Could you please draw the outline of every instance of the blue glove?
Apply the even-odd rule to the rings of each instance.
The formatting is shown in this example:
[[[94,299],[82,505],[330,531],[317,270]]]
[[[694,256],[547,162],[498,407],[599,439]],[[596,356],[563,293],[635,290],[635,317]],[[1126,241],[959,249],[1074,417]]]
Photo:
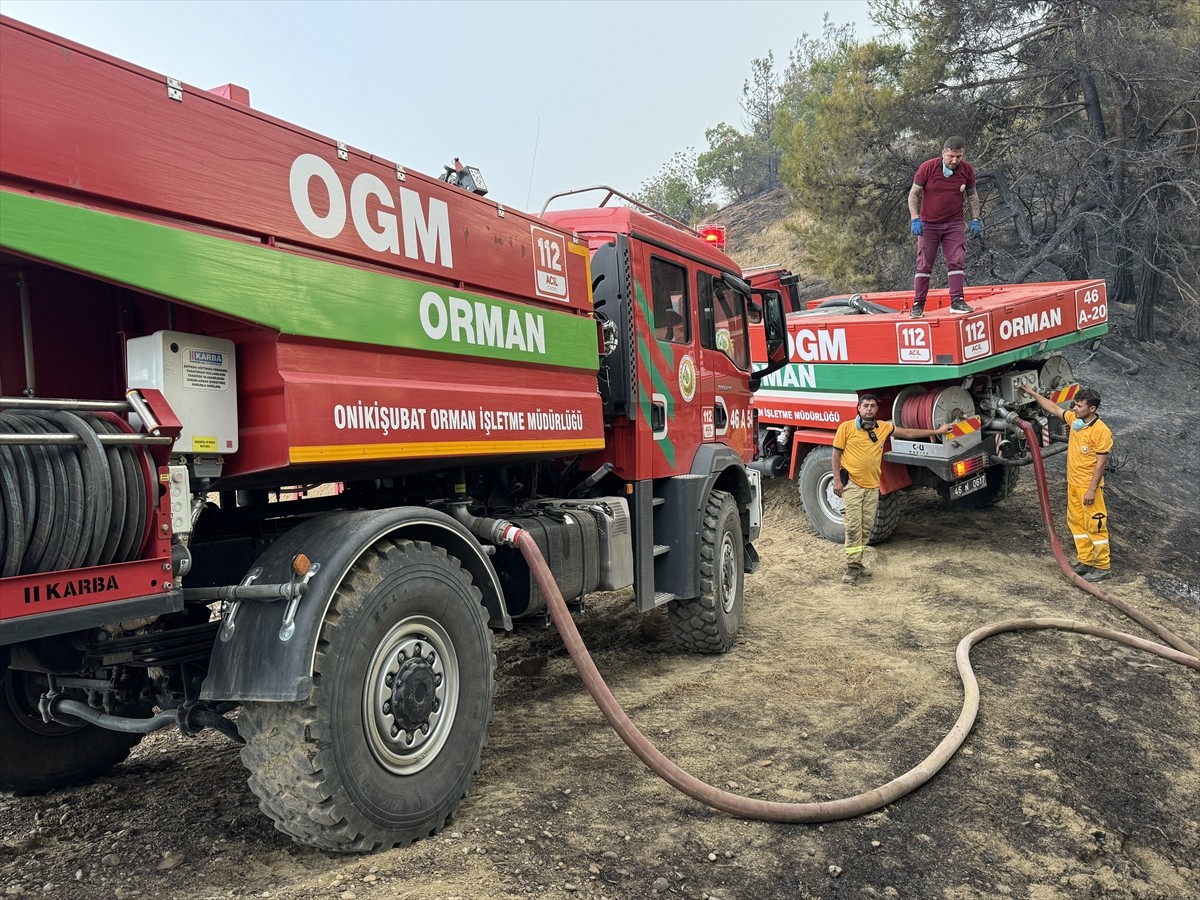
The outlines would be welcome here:
[[[923,224],[921,219],[917,218],[911,220],[910,228],[913,235],[920,236],[923,230]]]
[[[969,224],[968,229],[972,236],[976,236],[980,235],[982,228],[980,220],[977,218],[973,218]]]

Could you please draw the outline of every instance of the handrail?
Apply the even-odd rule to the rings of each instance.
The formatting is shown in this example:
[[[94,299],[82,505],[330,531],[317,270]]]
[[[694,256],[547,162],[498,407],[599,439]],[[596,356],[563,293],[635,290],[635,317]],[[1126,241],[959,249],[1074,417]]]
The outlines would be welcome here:
[[[627,204],[644,213],[681,229],[699,238],[699,232],[690,226],[608,185],[593,185],[593,186],[571,189],[551,195],[543,204],[539,216],[544,216],[550,204],[555,200],[563,197],[595,191],[607,191],[605,197],[596,207],[603,208],[615,197],[619,198]]]

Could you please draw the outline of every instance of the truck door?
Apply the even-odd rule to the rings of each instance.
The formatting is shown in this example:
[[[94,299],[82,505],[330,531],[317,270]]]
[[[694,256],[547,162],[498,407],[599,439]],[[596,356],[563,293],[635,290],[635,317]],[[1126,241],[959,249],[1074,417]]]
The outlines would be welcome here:
[[[654,447],[652,469],[654,478],[689,472],[696,445],[702,441],[702,411],[704,403],[699,395],[699,371],[697,349],[696,306],[689,267],[683,262],[652,251],[649,255],[650,286],[649,307],[653,344],[645,356],[641,379],[642,389],[649,397]]]
[[[698,397],[702,413],[702,439],[707,442],[719,442],[727,445],[748,462],[753,456],[754,446],[747,375],[751,367],[748,320],[745,296],[728,285],[716,273],[700,270],[696,276],[696,291],[699,320],[699,359],[700,365]]]

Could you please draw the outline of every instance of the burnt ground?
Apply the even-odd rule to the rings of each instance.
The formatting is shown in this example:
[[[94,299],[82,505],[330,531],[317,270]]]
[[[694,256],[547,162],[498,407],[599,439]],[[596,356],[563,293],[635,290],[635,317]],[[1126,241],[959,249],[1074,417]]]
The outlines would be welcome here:
[[[620,743],[587,696],[554,630],[528,629],[497,637],[498,691],[491,743],[471,792],[446,832],[413,846],[362,857],[331,855],[292,844],[259,813],[234,746],[217,736],[152,735],[108,778],[34,798],[0,797],[0,891],[9,896],[68,898],[451,898],[580,897],[781,898],[1131,898],[1200,897],[1200,678],[1196,672],[1097,638],[1054,632],[1004,634],[985,641],[972,654],[983,694],[979,719],[960,753],[930,782],[910,796],[862,818],[816,826],[741,821],[703,807],[659,781]],[[1067,584],[1052,562],[1029,472],[1012,495],[991,511],[947,511],[930,492],[913,494],[897,535],[868,554],[876,577],[852,588],[840,585],[840,549],[811,532],[787,481],[770,484],[760,572],[748,580],[745,620],[736,647],[718,658],[676,653],[662,615],[638,617],[625,594],[594,598],[577,620],[602,672],[635,721],[669,757],[710,783],[754,797],[797,801],[837,798],[880,785],[923,759],[949,729],[962,703],[953,657],[958,639],[986,622],[1019,617],[1058,615],[1150,637],[1114,609]],[[1117,308],[1112,346],[1139,368],[1134,375],[1115,356],[1072,352],[1077,378],[1099,386],[1118,444],[1108,488],[1114,539],[1111,590],[1195,645],[1200,644],[1200,541],[1193,417],[1200,404],[1200,354],[1170,345],[1133,345],[1121,339],[1127,311]],[[1070,545],[1062,523],[1063,465],[1059,456],[1047,463],[1060,538]]]

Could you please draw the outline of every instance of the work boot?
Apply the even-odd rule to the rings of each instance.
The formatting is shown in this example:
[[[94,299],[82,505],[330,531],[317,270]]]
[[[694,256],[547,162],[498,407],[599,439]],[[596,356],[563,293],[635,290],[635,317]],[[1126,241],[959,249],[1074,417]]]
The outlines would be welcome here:
[[[918,319],[923,317],[924,313],[924,301],[914,302],[910,312],[910,318]]]
[[[870,578],[873,574],[871,570],[864,565],[858,569],[858,578]]]
[[[1085,580],[1092,583],[1098,582],[1108,577],[1110,573],[1109,569],[1104,569],[1089,567],[1089,571],[1081,575]]]
[[[1092,567],[1079,561],[1070,566],[1075,573],[1082,576],[1086,574]]]
[[[950,305],[950,310],[955,313],[964,314],[972,312],[972,308],[961,298],[954,298]]]
[[[861,570],[854,567],[847,567],[842,577],[842,584],[852,584],[856,583],[859,574]]]

